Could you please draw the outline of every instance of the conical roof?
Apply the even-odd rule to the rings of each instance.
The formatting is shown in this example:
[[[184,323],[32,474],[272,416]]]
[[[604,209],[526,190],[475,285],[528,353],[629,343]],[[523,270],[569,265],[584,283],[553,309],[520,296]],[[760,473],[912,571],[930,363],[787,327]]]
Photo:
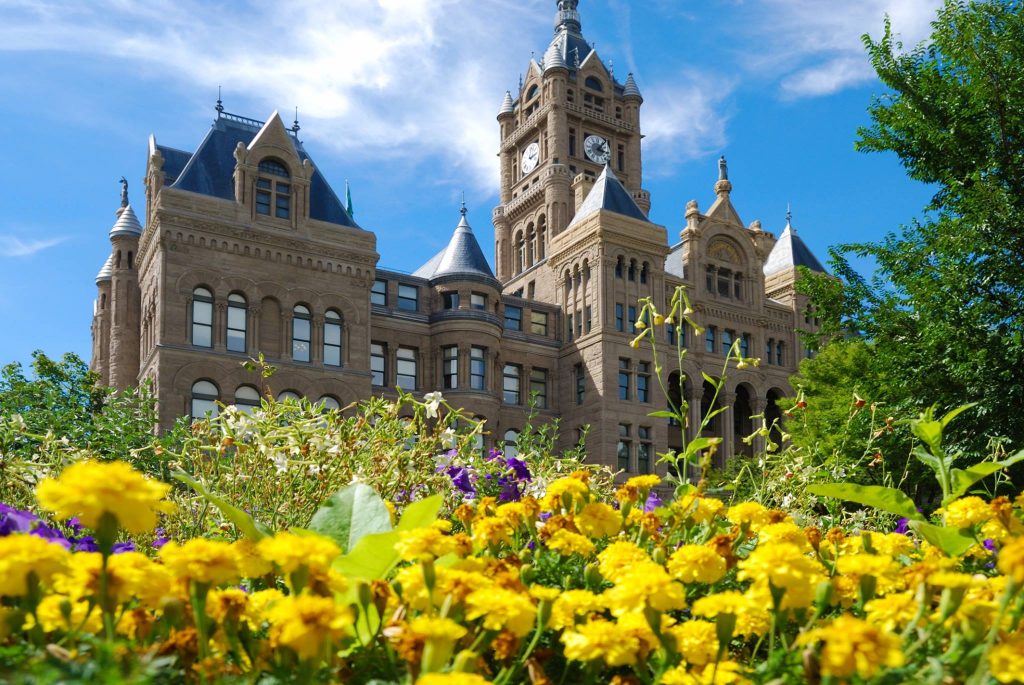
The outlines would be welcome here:
[[[624,88],[623,95],[626,97],[636,97],[642,100],[642,96],[632,73],[629,73]]]
[[[506,91],[501,107],[499,111],[499,115],[514,113],[514,105],[512,97],[510,91]]]
[[[610,165],[606,165],[601,175],[577,211],[569,227],[581,222],[594,213],[604,210],[647,222],[650,222],[645,215],[611,169]]]
[[[763,267],[763,272],[766,276],[797,267],[803,266],[820,273],[827,273],[826,270],[792,227],[791,223],[788,219],[786,227],[771,251]]]
[[[556,68],[569,69],[563,55],[562,44],[563,42],[561,34],[552,41],[544,55],[542,63],[544,72]]]
[[[445,276],[475,276],[494,280],[494,275],[479,244],[474,235],[466,217],[466,210],[463,206],[461,219],[445,249],[436,255],[412,275],[428,279],[433,279]]]
[[[109,255],[97,275],[95,280],[97,284],[112,280],[113,255]]]
[[[137,237],[141,236],[143,231],[142,226],[132,208],[130,204],[123,207],[117,220],[109,233],[109,237],[113,238],[122,236]]]

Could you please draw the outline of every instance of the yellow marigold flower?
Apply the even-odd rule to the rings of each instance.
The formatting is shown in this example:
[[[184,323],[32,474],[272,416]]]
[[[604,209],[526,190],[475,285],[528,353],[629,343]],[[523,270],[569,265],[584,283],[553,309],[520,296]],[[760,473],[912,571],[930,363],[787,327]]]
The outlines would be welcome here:
[[[384,503],[389,513],[389,518],[393,527],[397,521],[396,516],[396,510],[395,506],[393,502],[389,500],[384,500]]]
[[[57,479],[47,478],[37,485],[36,494],[40,506],[55,513],[58,519],[67,519],[78,516],[83,525],[96,529],[104,512],[115,516],[119,526],[133,533],[143,533],[153,529],[157,522],[157,512],[173,512],[173,504],[163,499],[170,489],[169,485],[146,477],[124,462],[99,462],[90,460],[73,464],[66,468]]]
[[[823,675],[844,679],[851,678],[855,675],[867,680],[884,668],[894,668],[903,665],[905,659],[900,647],[899,637],[846,613],[836,618],[827,626],[810,630],[798,638],[797,644],[824,643],[821,653],[821,671]]]
[[[621,514],[607,504],[595,502],[585,505],[575,518],[575,523],[582,533],[592,538],[611,537],[617,535],[620,529],[621,521]]]
[[[689,494],[673,502],[671,506],[672,510],[683,518],[692,520],[696,523],[709,523],[717,517],[725,507],[724,503],[718,499]]]
[[[602,598],[588,590],[574,589],[561,592],[554,602],[552,609],[552,616],[550,626],[553,630],[558,630],[571,627],[575,625],[577,617],[584,616],[603,610],[605,606]]]
[[[677,650],[688,663],[699,666],[714,661],[717,656],[719,645],[715,624],[707,621],[691,620],[674,626],[669,629],[669,633],[675,641]]]
[[[763,635],[769,630],[771,617],[770,612],[771,600],[765,589],[764,593],[752,592],[745,594],[735,591],[727,591],[700,598],[693,604],[693,615],[713,619],[723,614],[736,616],[735,634],[750,637]]]
[[[632,477],[624,484],[628,487],[643,491],[644,490],[649,490],[661,483],[661,479],[658,475],[651,474]]]
[[[601,659],[610,667],[636,664],[640,660],[641,644],[637,637],[624,632],[613,622],[602,619],[595,619],[563,632],[560,639],[564,646],[565,657],[570,660],[588,662]]]
[[[243,618],[252,630],[259,630],[263,624],[267,619],[267,612],[274,604],[284,598],[285,596],[281,591],[275,588],[260,590],[249,595]]]
[[[992,649],[988,656],[989,667],[993,677],[1000,683],[1017,683],[1024,682],[1024,635],[1018,634],[1012,636]]]
[[[904,534],[894,533],[881,534],[877,533],[872,533],[871,538],[872,547],[876,550],[878,554],[895,558],[901,556],[909,555],[916,551],[916,547],[913,539]]]
[[[558,552],[564,556],[570,556],[576,554],[586,558],[592,555],[595,550],[594,544],[585,536],[563,529],[558,531],[546,541],[546,546],[550,549]]]
[[[139,552],[125,552],[108,558],[107,577],[109,596],[118,604],[126,603],[137,597],[147,606],[156,607],[163,596],[170,594],[173,580],[169,571]],[[100,580],[102,561],[102,554],[78,552],[72,555],[67,570],[56,578],[54,584],[59,591],[77,599],[98,598],[100,591]]]
[[[712,549],[706,546],[689,544],[682,546],[674,552],[668,560],[667,567],[672,576],[684,583],[703,583],[710,584],[715,583],[722,579],[727,571],[725,560]]]
[[[206,604],[206,614],[220,624],[227,622],[237,623],[246,613],[248,609],[249,595],[241,589],[235,588],[227,588],[223,589],[214,589],[208,594]]]
[[[285,531],[276,533],[273,537],[264,538],[256,544],[261,557],[275,564],[282,574],[291,574],[303,566],[310,569],[327,570],[335,559],[341,554],[341,550],[331,539],[318,535],[298,535]]]
[[[416,681],[416,685],[489,685],[490,682],[480,675],[471,673],[427,673],[419,677]]]
[[[873,576],[877,582],[876,592],[883,593],[902,588],[902,580],[899,574],[901,569],[900,565],[890,557],[871,554],[851,554],[840,556],[837,562],[837,568],[841,574],[858,578],[862,576]]]
[[[269,636],[271,645],[275,647],[283,646],[291,649],[302,659],[313,659],[323,654],[327,646],[340,640],[348,631],[352,625],[353,618],[349,609],[335,602],[333,598],[304,595],[282,597],[270,606],[265,614],[271,625]]]
[[[232,547],[229,543],[201,538],[195,538],[182,545],[170,541],[160,549],[159,555],[167,567],[176,577],[188,579],[202,584],[218,585],[237,581],[240,576],[236,556]]]
[[[912,592],[892,593],[883,598],[872,599],[865,604],[866,619],[872,624],[887,632],[892,632],[903,629],[913,619],[919,609],[919,605]]]
[[[53,576],[65,568],[71,555],[65,548],[58,544],[49,542],[41,537],[24,534],[16,534],[0,538],[0,596],[15,597],[25,595],[28,590],[27,580],[30,573],[34,573],[37,579],[42,583],[48,583]]]
[[[473,523],[472,536],[474,543],[481,548],[502,543],[511,545],[511,532],[506,521],[496,517],[485,517],[477,520]]]
[[[999,551],[998,560],[998,570],[1008,578],[1019,584],[1024,583],[1024,537],[1018,537],[1003,545]]]
[[[737,577],[741,580],[751,580],[766,587],[769,582],[775,587],[785,589],[781,608],[801,608],[809,606],[814,598],[817,584],[825,579],[824,570],[819,563],[807,557],[794,545],[787,543],[779,543],[771,545],[757,547],[748,558],[739,562],[740,573]]]
[[[810,551],[810,544],[804,531],[794,523],[788,522],[772,523],[762,526],[758,531],[758,543],[759,545],[783,542],[794,544],[803,551]]]
[[[711,663],[706,665],[701,669],[694,669],[688,672],[685,666],[678,666],[666,672],[660,681],[661,685],[745,685],[750,682],[743,674],[741,665],[733,661],[722,661],[717,664]]]
[[[483,626],[488,630],[508,630],[518,637],[524,637],[534,628],[536,609],[527,594],[497,587],[475,591],[466,598],[468,620],[483,618]]]
[[[650,563],[651,559],[647,552],[638,547],[635,543],[623,539],[612,543],[598,555],[598,564],[601,575],[606,579],[614,583],[620,577],[636,565]]]
[[[36,610],[40,625],[44,632],[50,633],[56,631],[69,632],[82,626],[81,631],[87,633],[99,634],[103,631],[102,615],[101,610],[87,600],[76,601],[66,596],[51,594],[44,597],[40,602]],[[26,618],[25,630],[31,630],[36,623],[29,614]]]
[[[761,527],[770,523],[769,510],[762,505],[756,502],[743,502],[729,507],[726,515],[729,521],[740,526],[747,524],[752,531],[758,531]]]
[[[932,586],[936,587],[957,589],[962,588],[968,588],[976,583],[975,578],[969,574],[957,572],[941,571],[932,574],[928,576],[927,583]]]
[[[976,496],[969,496],[957,500],[944,507],[945,526],[957,528],[965,528],[985,523],[993,517],[994,513],[986,501]]]
[[[436,640],[456,642],[467,634],[467,629],[451,619],[431,616],[420,616],[410,621],[407,625],[407,629],[414,635],[423,640]]]
[[[685,593],[682,585],[670,577],[664,567],[650,561],[645,564],[638,564],[617,579],[614,586],[604,593],[609,607],[616,615],[652,608],[661,611],[669,611],[685,607]]]
[[[573,506],[578,502],[586,502],[589,498],[590,491],[588,485],[580,479],[570,476],[553,481],[547,486],[546,493],[542,501],[542,506],[544,510],[555,512],[561,510],[565,505],[567,500]]]
[[[245,578],[260,578],[273,572],[274,568],[272,563],[261,555],[257,543],[245,538],[233,542],[232,546],[241,576]]]
[[[455,540],[438,529],[433,527],[429,527],[399,532],[399,540],[394,547],[404,561],[429,561],[453,552],[455,548]]]

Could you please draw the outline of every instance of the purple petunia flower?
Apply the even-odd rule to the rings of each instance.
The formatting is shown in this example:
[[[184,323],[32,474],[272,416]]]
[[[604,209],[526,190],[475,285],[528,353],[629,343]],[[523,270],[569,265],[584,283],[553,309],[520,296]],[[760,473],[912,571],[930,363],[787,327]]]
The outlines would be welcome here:
[[[133,552],[137,550],[135,543],[130,540],[123,542],[119,543],[115,543],[112,549],[112,554],[118,554],[128,552]]]
[[[488,461],[496,461],[502,459],[503,455],[502,451],[496,448],[491,448],[488,453],[487,457],[486,457]]]
[[[22,533],[29,532],[32,528],[33,524],[39,520],[37,516],[31,512],[19,510],[4,504],[0,502],[0,538],[15,533]]]
[[[502,502],[511,502],[518,501],[522,498],[522,493],[516,480],[506,477],[500,477],[499,482],[501,489],[497,499]]]
[[[100,550],[93,536],[87,535],[73,540],[73,550],[81,552],[99,552]]]
[[[30,535],[36,536],[47,540],[53,543],[59,544],[67,549],[71,549],[72,545],[71,541],[59,530],[55,528],[40,524],[30,531]]]
[[[457,467],[453,466],[448,468],[446,472],[451,479],[453,485],[467,496],[471,498],[476,496],[476,490],[472,483],[471,475],[471,471],[464,467]]]
[[[517,480],[521,482],[532,480],[532,475],[525,461],[515,457],[506,459],[506,465],[511,468],[515,475]]]
[[[897,523],[894,532],[898,534],[907,534],[909,531],[909,519],[905,517],[901,517]]]
[[[160,549],[169,542],[169,538],[166,535],[166,530],[162,527],[158,527],[155,531],[157,536],[152,543],[152,547],[155,549]]]
[[[644,512],[652,512],[663,504],[662,501],[656,492],[652,491],[649,494],[644,506]]]

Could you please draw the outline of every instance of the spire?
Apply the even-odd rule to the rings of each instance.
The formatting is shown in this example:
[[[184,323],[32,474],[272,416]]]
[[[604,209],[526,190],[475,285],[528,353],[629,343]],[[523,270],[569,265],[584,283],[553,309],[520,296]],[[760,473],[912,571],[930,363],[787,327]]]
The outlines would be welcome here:
[[[792,226],[792,217],[791,204],[787,201],[786,224],[785,229],[790,231],[795,232]]]
[[[512,97],[510,91],[506,91],[506,92],[499,111],[499,116],[506,114],[514,113],[514,105]]]
[[[103,282],[108,282],[112,280],[113,260],[113,256],[111,253],[107,258],[97,275],[95,281],[97,285]]]
[[[125,208],[129,205],[128,194],[128,183],[125,177],[121,176],[120,182],[122,187],[121,192],[121,208]]]
[[[215,109],[217,112],[219,119],[224,111],[221,95],[221,86],[218,86],[218,98],[216,102]]]
[[[350,187],[349,182],[346,178],[346,210],[350,218],[354,218],[354,213],[351,190]]]
[[[623,93],[624,97],[634,97],[642,100],[642,96],[635,80],[632,72],[630,72],[627,77]]]
[[[111,239],[124,236],[131,237],[140,237],[143,231],[142,226],[132,208],[130,204],[119,209],[119,215],[117,220],[108,235]]]
[[[557,0],[557,7],[558,9],[555,20],[555,32],[559,33],[563,31],[567,31],[577,34],[581,33],[581,26],[580,15],[577,9],[578,5],[578,0]]]
[[[297,135],[301,128],[299,124],[298,115],[298,108],[296,105],[295,110],[295,116],[291,130],[293,134]]]
[[[610,164],[606,163],[602,173],[596,181],[586,197],[575,213],[567,228],[583,222],[588,217],[599,211],[606,211],[642,221],[650,222],[628,191],[617,177]]]
[[[824,267],[792,227],[792,213],[787,204],[787,216],[785,228],[769,254],[763,266],[763,273],[767,276],[780,272],[790,270],[802,266],[816,272],[827,273]]]
[[[467,215],[468,211],[464,199],[460,211],[461,218],[447,246],[412,275],[424,278],[433,279],[445,276],[466,276],[486,279],[490,282],[494,281],[494,275],[479,244],[476,239],[468,222]]]
[[[542,67],[544,72],[557,68],[568,69],[568,66],[563,55],[562,49],[563,37],[559,34],[551,43],[544,55]]]

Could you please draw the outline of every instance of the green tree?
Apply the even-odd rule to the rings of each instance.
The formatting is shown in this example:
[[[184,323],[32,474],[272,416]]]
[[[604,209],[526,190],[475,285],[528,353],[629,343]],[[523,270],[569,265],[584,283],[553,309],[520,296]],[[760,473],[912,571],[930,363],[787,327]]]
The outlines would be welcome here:
[[[930,40],[908,51],[893,34],[887,20],[881,39],[863,38],[873,65],[888,92],[875,98],[869,109],[872,124],[859,130],[858,150],[896,153],[910,177],[936,189],[922,216],[877,242],[842,245],[831,251],[833,270],[842,282],[807,273],[799,288],[813,299],[823,313],[823,337],[857,333],[867,341],[864,371],[849,378],[845,387],[852,388],[853,379],[863,374],[886,380],[878,399],[909,410],[937,403],[941,412],[974,400],[978,405],[950,438],[975,453],[985,452],[992,437],[1001,436],[1024,445],[1024,423],[1018,417],[1024,403],[1024,57],[1024,18],[1019,1],[995,0],[968,3],[948,0],[937,16]],[[861,276],[849,265],[849,255],[873,259],[878,266],[871,280]]]

